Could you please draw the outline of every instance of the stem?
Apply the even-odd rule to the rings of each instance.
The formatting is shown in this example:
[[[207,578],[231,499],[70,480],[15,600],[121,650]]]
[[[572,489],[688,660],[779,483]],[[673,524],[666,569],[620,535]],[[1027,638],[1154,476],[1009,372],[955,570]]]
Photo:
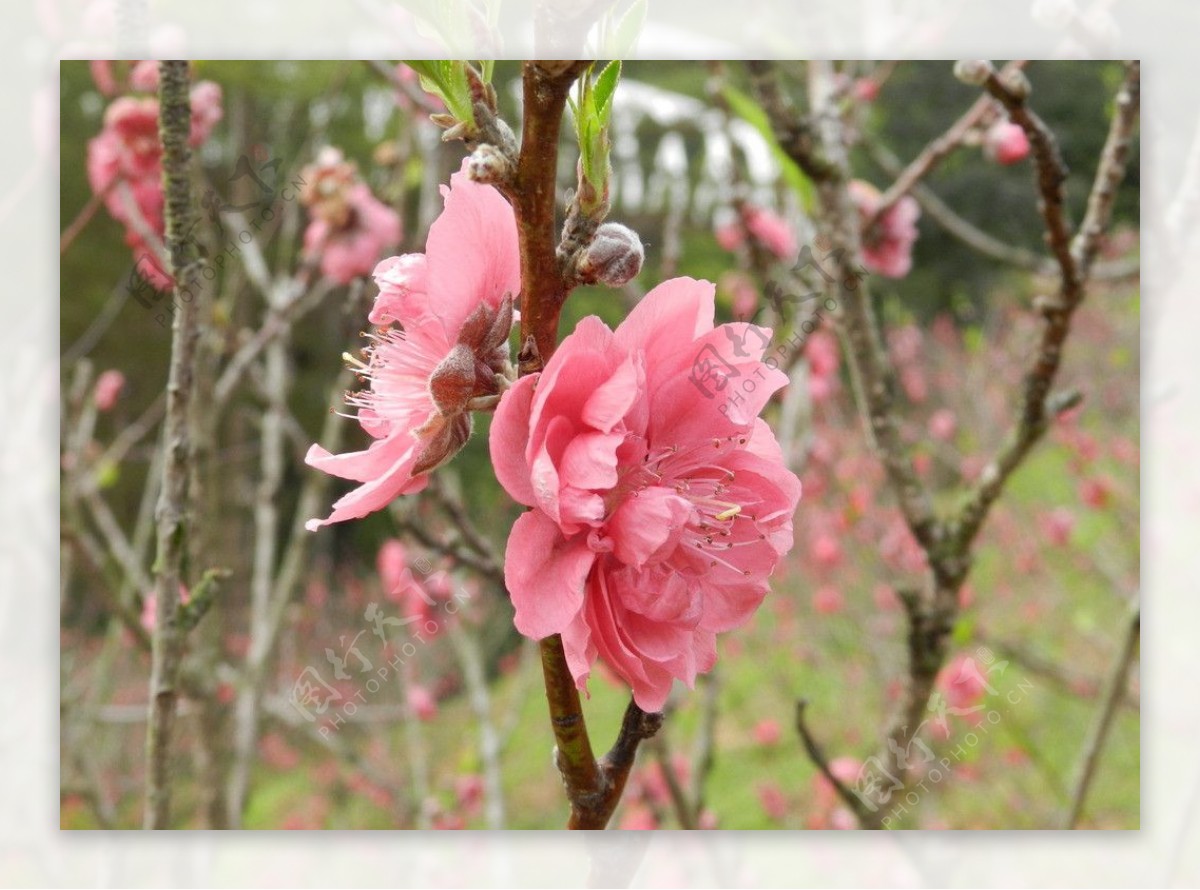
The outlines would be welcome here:
[[[166,233],[175,304],[167,394],[162,485],[157,510],[156,609],[146,744],[145,829],[164,829],[169,825],[171,795],[170,746],[176,707],[178,678],[184,640],[178,614],[192,450],[187,420],[192,391],[197,337],[197,295],[191,292],[193,266],[197,260],[194,245],[187,236],[192,226],[193,204],[189,183],[190,150],[188,144],[190,127],[189,78],[188,61],[164,61],[160,63],[160,136],[163,146]]]
[[[1065,829],[1076,829],[1115,715],[1120,704],[1124,699],[1128,675],[1138,650],[1140,639],[1140,605],[1135,604],[1130,611],[1120,651],[1113,664],[1100,709],[1088,734],[1074,784],[1070,807],[1061,827]]]

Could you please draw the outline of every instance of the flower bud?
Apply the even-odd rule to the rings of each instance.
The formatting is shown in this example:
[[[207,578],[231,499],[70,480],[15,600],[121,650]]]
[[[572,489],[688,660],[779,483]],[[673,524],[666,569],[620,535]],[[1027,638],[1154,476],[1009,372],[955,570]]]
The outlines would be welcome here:
[[[1019,69],[1015,69],[1006,72],[1003,83],[1007,90],[1017,99],[1023,101],[1028,97],[1031,91],[1031,84],[1024,72]]]
[[[616,223],[605,223],[599,226],[579,262],[578,271],[581,279],[586,283],[602,283],[612,287],[621,287],[639,274],[644,258],[644,249],[639,236],[626,226]]]
[[[493,185],[504,182],[511,178],[512,164],[502,151],[495,146],[486,143],[478,146],[468,159],[467,172],[469,178],[478,183]]]
[[[971,59],[957,61],[954,66],[954,76],[967,85],[981,86],[987,81],[988,77],[994,70],[989,60]]]

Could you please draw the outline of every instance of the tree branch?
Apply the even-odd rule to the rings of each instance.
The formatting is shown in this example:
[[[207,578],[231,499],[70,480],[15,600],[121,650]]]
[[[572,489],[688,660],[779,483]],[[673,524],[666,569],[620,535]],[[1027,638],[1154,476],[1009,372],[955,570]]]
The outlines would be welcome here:
[[[1130,609],[1120,650],[1108,678],[1100,709],[1090,729],[1084,747],[1073,788],[1070,805],[1062,824],[1062,829],[1076,829],[1083,811],[1084,805],[1098,766],[1100,758],[1117,710],[1125,695],[1127,678],[1138,650],[1140,639],[1140,605],[1136,603]]]
[[[160,137],[163,145],[164,209],[170,269],[174,282],[176,312],[173,319],[172,344],[167,390],[162,487],[157,509],[156,608],[146,745],[145,829],[169,828],[171,795],[170,750],[184,637],[180,622],[179,603],[188,509],[191,448],[187,414],[192,396],[198,325],[197,295],[189,291],[186,301],[181,294],[190,287],[198,285],[193,274],[198,259],[193,242],[187,237],[192,226],[194,202],[190,193],[189,170],[191,154],[188,144],[190,125],[189,78],[188,61],[162,61],[159,66],[160,92]]]

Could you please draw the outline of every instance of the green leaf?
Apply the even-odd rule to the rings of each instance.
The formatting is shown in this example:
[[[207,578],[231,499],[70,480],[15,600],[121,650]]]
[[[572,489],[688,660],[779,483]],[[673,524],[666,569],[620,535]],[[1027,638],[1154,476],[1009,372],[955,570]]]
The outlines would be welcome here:
[[[419,76],[422,89],[442,99],[451,115],[458,121],[472,123],[474,118],[465,66],[465,62],[457,60],[405,60],[405,64],[409,65]]]
[[[725,85],[723,92],[730,109],[739,117],[755,128],[767,143],[773,155],[780,166],[784,180],[798,195],[805,210],[812,211],[815,206],[815,191],[811,181],[778,143],[766,114],[754,100],[732,86]]]
[[[619,59],[611,62],[603,69],[597,78],[593,87],[594,105],[602,126],[607,126],[609,122],[612,101],[621,71],[621,63]]]

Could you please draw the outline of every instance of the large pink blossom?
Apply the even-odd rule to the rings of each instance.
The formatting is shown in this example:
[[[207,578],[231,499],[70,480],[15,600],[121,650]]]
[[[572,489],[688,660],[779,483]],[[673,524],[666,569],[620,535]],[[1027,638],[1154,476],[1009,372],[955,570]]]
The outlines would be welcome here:
[[[350,399],[361,425],[375,439],[366,450],[336,456],[314,444],[305,459],[311,466],[338,477],[364,483],[337,501],[329,518],[308,522],[310,531],[330,523],[362,517],[383,507],[398,495],[416,492],[426,486],[427,473],[454,455],[471,434],[470,406],[474,400],[499,394],[498,376],[506,372],[513,299],[520,287],[519,257],[515,221],[511,207],[494,188],[471,181],[461,170],[443,190],[445,209],[430,229],[426,253],[388,258],[377,265],[374,275],[381,291],[369,319],[386,327],[373,335],[362,376],[370,386]]]
[[[906,195],[889,208],[871,229],[862,233],[862,262],[869,270],[888,277],[901,278],[909,273],[912,264],[911,251],[918,234],[916,223],[921,211],[915,199]],[[873,185],[861,180],[852,180],[849,184],[850,196],[857,207],[864,225],[874,216],[880,204],[882,195]]]
[[[792,516],[800,495],[800,482],[786,467],[773,433],[757,416],[771,394],[787,382],[787,376],[761,362],[770,332],[744,323],[714,326],[713,285],[681,277],[664,283],[649,293],[614,333],[596,317],[584,318],[539,374],[522,378],[503,396],[493,424],[490,445],[497,476],[512,497],[533,509],[519,517],[508,540],[505,571],[519,632],[536,639],[562,633],[568,664],[581,689],[598,655],[632,687],[635,700],[645,710],[661,709],[675,678],[689,685],[716,662],[715,634],[739,626],[751,616],[768,590],[768,576],[793,543]]]

